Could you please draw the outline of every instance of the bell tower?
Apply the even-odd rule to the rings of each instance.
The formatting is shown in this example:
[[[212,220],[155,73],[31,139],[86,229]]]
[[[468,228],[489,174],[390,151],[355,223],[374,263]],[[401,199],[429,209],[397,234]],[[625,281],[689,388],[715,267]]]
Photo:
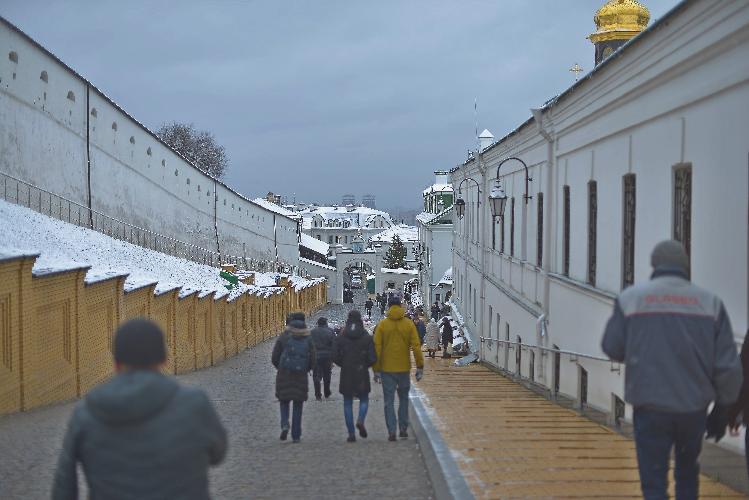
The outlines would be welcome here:
[[[595,46],[595,65],[597,65],[632,38],[647,28],[650,18],[650,14],[647,8],[636,0],[610,0],[595,13],[594,20],[597,28],[595,32],[588,37]]]

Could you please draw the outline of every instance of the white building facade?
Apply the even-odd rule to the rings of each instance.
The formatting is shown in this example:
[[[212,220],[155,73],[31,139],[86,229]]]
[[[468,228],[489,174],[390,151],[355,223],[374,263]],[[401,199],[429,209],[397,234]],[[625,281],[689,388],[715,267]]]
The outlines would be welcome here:
[[[428,304],[445,301],[449,288],[443,280],[445,273],[453,266],[453,254],[452,249],[454,213],[453,200],[453,188],[449,181],[447,172],[437,171],[435,175],[435,183],[423,191],[424,205],[424,211],[416,217],[418,229],[419,242],[417,246],[417,264],[419,271],[419,289],[423,303]]]
[[[692,281],[718,294],[726,305],[738,343],[748,328],[749,264],[747,215],[749,204],[749,3],[739,0],[683,2],[566,91],[533,113],[531,119],[451,172],[452,185],[461,184],[466,216],[455,222],[453,234],[453,307],[483,360],[604,411],[621,405],[625,369],[602,360],[600,340],[616,296],[627,285],[650,279],[650,252],[658,241],[675,237],[685,243],[690,255]],[[493,219],[488,198],[497,175],[508,197],[503,219]],[[583,355],[562,358],[547,349],[554,348]],[[506,341],[526,344],[509,350]]]

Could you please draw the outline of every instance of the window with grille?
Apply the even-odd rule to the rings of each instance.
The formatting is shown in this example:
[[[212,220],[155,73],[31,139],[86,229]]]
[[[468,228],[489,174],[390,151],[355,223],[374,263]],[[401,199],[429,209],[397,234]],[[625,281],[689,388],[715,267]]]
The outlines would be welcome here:
[[[587,282],[595,287],[596,284],[597,247],[597,182],[593,180],[588,182],[588,251],[587,274]]]
[[[563,269],[563,273],[565,276],[569,276],[570,255],[570,187],[566,184],[563,189]]]
[[[537,197],[537,243],[536,264],[538,268],[542,267],[543,259],[543,193],[538,192]]]
[[[636,206],[636,182],[635,174],[628,174],[623,177],[623,206],[622,249],[622,289],[634,283],[635,238]]]
[[[504,253],[505,249],[505,220],[504,216],[500,218],[500,253]]]
[[[674,169],[674,183],[673,234],[673,239],[681,242],[686,249],[687,255],[691,257],[691,216],[692,194],[692,169],[691,165],[683,165]]]
[[[510,225],[510,255],[513,256],[516,254],[514,253],[515,247],[515,200],[514,196],[511,200],[511,213],[510,218],[511,216]]]

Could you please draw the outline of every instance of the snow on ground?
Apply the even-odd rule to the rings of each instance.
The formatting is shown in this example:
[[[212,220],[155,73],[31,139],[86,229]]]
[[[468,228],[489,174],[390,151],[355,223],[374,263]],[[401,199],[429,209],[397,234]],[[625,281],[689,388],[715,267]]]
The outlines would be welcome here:
[[[196,293],[202,296],[214,293],[216,298],[229,294],[229,300],[245,292],[263,295],[280,291],[276,286],[276,275],[269,273],[257,273],[254,287],[240,283],[231,293],[224,286],[228,283],[219,276],[220,269],[171,256],[115,239],[98,232],[53,219],[29,209],[0,200],[0,258],[24,255],[39,255],[32,270],[34,275],[39,275],[89,267],[85,281],[91,283],[117,276],[127,275],[124,290],[129,291],[156,283],[156,294],[180,288],[180,298]],[[316,282],[295,276],[294,288],[310,286]]]

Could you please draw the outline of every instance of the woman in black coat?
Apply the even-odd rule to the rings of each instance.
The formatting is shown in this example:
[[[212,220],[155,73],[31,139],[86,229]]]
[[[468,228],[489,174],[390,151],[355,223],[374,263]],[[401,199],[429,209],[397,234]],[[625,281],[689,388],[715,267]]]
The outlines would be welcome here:
[[[355,427],[362,438],[367,438],[367,433],[364,423],[368,408],[368,396],[371,389],[369,373],[369,368],[376,362],[376,355],[372,338],[364,328],[360,312],[352,309],[349,313],[345,327],[336,341],[334,352],[334,362],[341,367],[339,389],[344,399],[344,415],[348,432],[348,442],[355,442]],[[354,427],[353,418],[353,397],[360,399],[358,418]]]
[[[451,354],[448,349],[448,346],[452,344],[454,340],[453,333],[453,329],[448,318],[446,316],[442,321],[442,333],[441,337],[443,349],[443,358],[451,357]]]

